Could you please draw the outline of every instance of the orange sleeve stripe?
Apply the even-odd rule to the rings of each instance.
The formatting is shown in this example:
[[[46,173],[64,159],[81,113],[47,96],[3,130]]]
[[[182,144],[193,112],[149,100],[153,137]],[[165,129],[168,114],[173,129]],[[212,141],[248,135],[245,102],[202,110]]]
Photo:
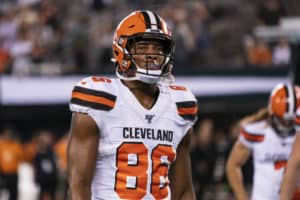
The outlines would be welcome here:
[[[174,90],[186,91],[187,89],[187,88],[183,86],[171,85],[169,87]]]
[[[193,114],[197,114],[198,108],[197,110],[197,106],[189,108],[178,108],[178,112],[180,115]]]
[[[256,135],[249,133],[248,133],[244,130],[242,130],[241,133],[243,135],[246,140],[253,142],[262,142],[264,139],[264,135]]]
[[[300,116],[296,115],[295,122],[295,123],[300,125]]]
[[[72,92],[72,98],[76,98],[82,100],[96,103],[106,105],[112,107],[114,107],[115,103],[116,102],[103,97],[100,97],[88,94],[85,94],[77,92]]]

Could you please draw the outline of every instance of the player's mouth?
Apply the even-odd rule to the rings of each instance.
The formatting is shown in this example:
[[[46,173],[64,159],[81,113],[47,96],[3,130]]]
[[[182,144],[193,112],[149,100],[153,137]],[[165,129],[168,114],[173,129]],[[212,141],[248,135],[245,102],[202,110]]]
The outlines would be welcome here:
[[[149,62],[148,61],[146,65],[148,70],[159,70],[161,68],[161,64],[156,60],[153,60]]]

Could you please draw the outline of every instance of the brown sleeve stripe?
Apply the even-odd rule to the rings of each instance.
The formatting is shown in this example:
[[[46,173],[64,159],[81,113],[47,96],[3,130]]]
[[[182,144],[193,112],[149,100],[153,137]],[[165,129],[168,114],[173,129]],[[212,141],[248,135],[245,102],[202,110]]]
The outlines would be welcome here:
[[[176,103],[177,107],[177,111],[179,115],[183,118],[187,120],[194,120],[196,117],[198,112],[198,108],[195,101],[187,101],[185,102],[178,102]]]
[[[81,87],[76,86],[72,92],[72,96],[71,103],[96,109],[101,110],[105,110],[107,111],[112,109],[115,105],[116,96],[110,94],[102,91],[97,91]]]
[[[114,101],[116,100],[116,96],[108,93],[107,92],[99,91],[94,90],[82,87],[76,86],[73,90],[73,92],[77,92],[90,95],[101,97],[103,97],[110,100]]]
[[[194,121],[196,119],[197,115],[190,115],[186,114],[184,115],[180,115],[183,119],[191,121]]]
[[[177,102],[176,104],[178,109],[183,108],[188,108],[195,107],[196,106],[196,102],[194,101],[186,101],[182,102]]]
[[[258,134],[254,134],[244,131],[246,130],[242,130],[241,133],[245,139],[251,142],[262,142],[264,139],[264,135],[260,134],[256,135]]]

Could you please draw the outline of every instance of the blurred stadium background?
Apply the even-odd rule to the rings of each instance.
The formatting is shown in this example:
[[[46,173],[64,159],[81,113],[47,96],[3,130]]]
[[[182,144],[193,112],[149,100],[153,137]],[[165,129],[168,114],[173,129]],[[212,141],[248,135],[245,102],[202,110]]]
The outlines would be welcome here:
[[[176,40],[174,72],[177,84],[184,84],[190,87],[199,100],[199,120],[195,126],[193,145],[191,150],[194,184],[199,199],[208,200],[234,200],[224,174],[224,165],[232,144],[238,135],[236,123],[240,118],[267,105],[269,93],[276,83],[291,81],[300,84],[300,2],[296,0],[207,0],[84,0],[0,0],[0,123],[1,127],[0,150],[0,200],[5,200],[9,197],[7,187],[12,186],[8,180],[16,180],[14,175],[19,174],[18,185],[19,200],[37,200],[41,186],[37,183],[46,182],[57,189],[57,200],[64,199],[65,185],[65,157],[66,137],[69,127],[71,114],[67,108],[72,86],[83,77],[91,75],[114,76],[114,68],[110,62],[112,37],[116,23],[130,12],[137,9],[151,9],[159,13],[169,24]],[[252,174],[251,160],[244,168],[245,183],[251,188]],[[39,163],[43,156],[54,161],[49,163]],[[44,149],[50,152],[44,154]]]

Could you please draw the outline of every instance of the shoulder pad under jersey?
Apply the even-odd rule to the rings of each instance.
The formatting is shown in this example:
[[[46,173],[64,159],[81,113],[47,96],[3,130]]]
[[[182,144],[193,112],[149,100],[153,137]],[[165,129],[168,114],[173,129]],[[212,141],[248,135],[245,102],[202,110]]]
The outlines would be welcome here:
[[[255,142],[255,143],[264,141],[265,137],[265,133],[264,129],[267,127],[267,123],[264,119],[264,121],[260,121],[253,123],[248,124],[243,127],[240,133],[241,137],[243,137],[246,141],[251,142]]]
[[[198,112],[198,107],[197,100],[190,90],[186,87],[182,86],[169,85],[169,90],[174,101],[175,101],[178,115],[184,119],[185,120],[192,121],[196,121]]]
[[[113,109],[115,105],[116,101],[116,94],[115,90],[116,86],[114,79],[104,77],[92,76],[83,79],[75,85],[72,91],[72,95],[70,103],[70,110],[73,112],[78,112],[87,113],[91,109],[103,111],[108,111]]]

